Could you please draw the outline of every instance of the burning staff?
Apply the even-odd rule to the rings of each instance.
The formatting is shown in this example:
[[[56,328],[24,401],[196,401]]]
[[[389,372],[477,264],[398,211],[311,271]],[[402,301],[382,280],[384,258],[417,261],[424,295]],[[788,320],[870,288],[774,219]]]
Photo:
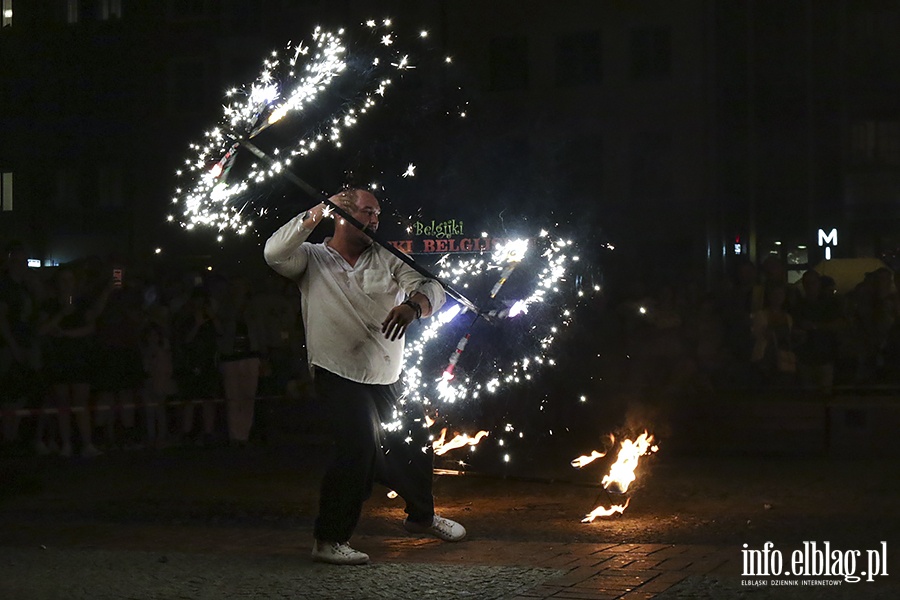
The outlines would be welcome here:
[[[262,72],[253,84],[229,92],[223,120],[207,132],[204,141],[190,147],[195,154],[178,174],[192,181],[177,190],[173,202],[183,208],[181,217],[170,216],[189,230],[201,226],[244,233],[254,224],[247,218],[252,204],[246,198],[252,188],[277,177],[285,179],[326,204],[331,201],[297,175],[293,164],[325,147],[342,148],[344,134],[380,106],[386,95],[392,94],[397,80],[419,64],[404,50],[390,20],[365,22],[368,43],[358,52],[344,41],[346,30],[327,31],[317,27],[310,42],[293,45],[265,59]],[[452,275],[441,271],[436,277],[376,235],[375,231],[333,202],[328,207],[340,223],[349,224],[420,275],[439,282],[443,290],[477,318],[512,317],[527,311],[530,305],[547,301],[565,275],[569,241],[551,241],[545,255],[547,264],[536,277],[534,289],[508,308],[487,312],[461,293]],[[536,355],[515,360],[510,368],[497,369],[488,379],[475,383],[471,391],[463,389],[469,382],[455,384],[456,395],[477,397],[479,390],[495,391],[500,385],[531,379],[530,367],[555,362],[543,354],[556,337],[558,320],[530,328],[527,334],[541,345]],[[411,397],[422,400],[435,379],[430,376],[424,386],[420,373],[411,379]],[[516,267],[516,263],[507,263],[490,296],[495,299]],[[340,90],[341,101],[329,108],[326,96],[339,83],[353,88],[346,95]],[[432,335],[453,316],[445,310],[422,335]],[[291,140],[278,148],[263,143],[263,138],[277,136]],[[454,375],[459,358],[469,340],[459,342],[449,375]],[[241,156],[259,159],[250,166],[249,173],[241,171]],[[410,344],[420,359],[425,340]],[[402,177],[415,177],[415,167],[411,162]],[[565,324],[570,316],[565,308],[556,312]],[[288,128],[300,125],[304,129],[297,136],[289,133]],[[464,118],[464,110],[450,113]],[[325,116],[315,118],[313,109]],[[409,371],[417,372],[418,362]]]

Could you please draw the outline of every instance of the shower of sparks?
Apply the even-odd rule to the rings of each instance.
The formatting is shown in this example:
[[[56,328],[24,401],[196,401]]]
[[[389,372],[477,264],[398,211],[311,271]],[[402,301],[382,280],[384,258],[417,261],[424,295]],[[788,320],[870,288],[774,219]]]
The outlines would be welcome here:
[[[414,177],[415,175],[415,171],[416,167],[413,163],[409,163],[409,164],[406,169],[406,171],[401,176],[405,178],[410,177]]]
[[[536,348],[522,349],[526,354],[518,356],[504,364],[497,363],[494,370],[457,376],[456,365],[469,341],[469,334],[463,335],[449,359],[449,366],[439,375],[428,376],[425,371],[425,360],[431,356],[430,347],[447,324],[468,313],[452,302],[413,337],[408,338],[405,352],[406,378],[408,398],[428,405],[437,402],[454,403],[469,399],[478,399],[483,393],[494,394],[502,388],[530,382],[538,369],[555,366],[556,362],[550,354],[551,347],[560,331],[571,323],[572,314],[570,309],[565,307],[566,293],[561,289],[566,281],[567,269],[571,261],[568,252],[573,244],[570,240],[552,239],[548,232],[542,230],[540,243],[524,239],[514,240],[498,245],[491,257],[458,258],[444,257],[439,262],[440,270],[438,275],[455,286],[467,287],[474,278],[498,271],[502,273],[492,292],[492,298],[513,267],[523,260],[528,252],[539,252],[541,259],[530,291],[510,304],[510,308],[496,314],[498,327],[517,327],[513,318],[528,311],[529,306],[540,304],[552,304],[559,309],[553,311],[557,319],[531,325],[528,333]]]
[[[246,197],[251,188],[289,169],[294,162],[326,145],[341,148],[343,134],[379,104],[392,85],[392,76],[415,67],[408,53],[401,52],[398,38],[388,18],[379,24],[372,20],[364,24],[382,41],[365,50],[364,62],[371,65],[363,75],[354,74],[348,66],[352,61],[361,62],[361,57],[348,49],[344,29],[329,32],[317,26],[309,41],[289,45],[281,52],[272,52],[263,62],[261,73],[253,83],[226,92],[224,112],[219,124],[205,132],[204,141],[189,145],[192,154],[176,174],[186,182],[176,189],[172,202],[181,215],[170,214],[167,221],[178,222],[188,231],[200,226],[245,234],[254,225],[249,215],[260,211],[252,210]],[[300,115],[314,107],[338,77],[361,76],[361,92],[341,105],[322,122],[312,123],[308,132],[269,152],[272,161],[259,160],[252,165],[248,174],[242,180],[229,180],[229,171],[238,152],[247,152],[240,145],[291,115]],[[411,164],[406,176],[412,176],[415,167]]]

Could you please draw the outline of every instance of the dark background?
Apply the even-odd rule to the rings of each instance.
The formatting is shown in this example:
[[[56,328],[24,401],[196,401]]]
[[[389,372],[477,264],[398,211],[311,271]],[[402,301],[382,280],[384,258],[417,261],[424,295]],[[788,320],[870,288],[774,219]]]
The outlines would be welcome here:
[[[404,162],[378,165],[375,170],[403,172],[407,148],[415,151],[416,183],[384,190],[387,211],[401,218],[462,219],[476,236],[481,229],[558,221],[581,237],[594,235],[617,248],[605,272],[694,273],[709,283],[726,274],[737,257],[760,260],[774,251],[799,271],[822,259],[817,230],[840,232],[836,256],[883,256],[893,261],[900,181],[900,118],[895,100],[900,77],[896,24],[900,24],[900,5],[885,1],[756,0],[745,2],[684,1],[444,2],[209,1],[14,1],[0,31],[0,165],[4,179],[0,237],[26,240],[33,256],[53,265],[88,255],[115,253],[134,267],[151,269],[159,261],[259,265],[260,240],[308,200],[291,189],[277,187],[254,201],[275,208],[247,239],[217,241],[215,232],[188,234],[165,221],[187,147],[218,120],[226,88],[253,80],[265,55],[292,40],[306,39],[316,24],[354,27],[370,18],[393,17],[400,32],[428,28],[435,55],[452,54],[454,72],[422,70],[417,90],[402,97],[431,99],[412,128],[392,127],[351,142],[356,151],[307,173],[313,185],[329,192],[347,170],[365,174],[366,153]],[[434,114],[451,82],[463,84],[468,118],[453,123]]]

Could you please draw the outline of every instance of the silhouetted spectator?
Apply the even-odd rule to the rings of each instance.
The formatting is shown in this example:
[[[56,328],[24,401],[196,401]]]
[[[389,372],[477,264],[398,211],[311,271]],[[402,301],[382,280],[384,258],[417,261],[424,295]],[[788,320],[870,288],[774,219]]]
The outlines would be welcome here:
[[[710,293],[701,298],[697,306],[689,312],[685,322],[685,340],[692,348],[698,371],[706,387],[710,388],[729,364],[731,358],[724,344],[724,328],[721,315],[715,297]]]
[[[263,337],[264,327],[261,317],[250,302],[250,285],[244,278],[236,277],[231,280],[222,299],[221,317],[222,329],[218,342],[219,355],[219,367],[222,377],[226,406],[226,417],[229,441],[241,446],[248,442],[254,417],[255,401],[259,382],[260,358],[264,345]]]
[[[884,364],[884,350],[888,340],[888,336],[898,316],[898,307],[893,288],[892,274],[889,269],[883,268],[866,274],[863,281],[851,292],[849,305],[850,317],[856,340],[857,371],[855,379],[859,382],[874,382],[882,375]]]
[[[822,278],[817,271],[810,269],[805,272],[801,280],[804,296],[799,299],[791,312],[795,323],[794,329],[798,362],[798,374],[800,381],[805,387],[831,394],[833,390],[835,363],[838,355],[839,343],[839,334],[847,324],[839,301],[835,293],[822,290]]]
[[[220,378],[216,365],[217,341],[222,330],[212,299],[204,289],[197,287],[193,292],[187,303],[174,317],[174,349],[175,377],[179,396],[185,403],[182,411],[180,436],[190,436],[194,427],[195,400],[201,400],[203,441],[210,444],[214,439],[216,415],[216,405],[214,401],[219,392]]]
[[[776,385],[784,385],[792,382],[796,372],[796,356],[792,344],[793,319],[786,309],[786,286],[776,284],[767,287],[764,296],[765,300],[763,308],[753,313],[751,329],[755,341],[751,359],[758,369],[765,382]]]
[[[163,327],[158,322],[150,322],[145,325],[141,338],[141,350],[144,370],[146,377],[143,392],[144,405],[146,409],[146,417],[149,443],[156,447],[164,447],[168,436],[167,400],[174,392],[172,352],[169,340]]]
[[[135,448],[141,445],[142,439],[136,428],[136,406],[140,400],[145,378],[141,354],[141,332],[145,322],[142,306],[140,282],[124,281],[122,287],[114,286],[108,302],[97,320],[97,361],[92,380],[92,391],[95,395],[98,407],[108,409],[97,415],[97,423],[105,421],[109,445],[121,445],[126,448]]]
[[[90,382],[94,373],[96,359],[95,336],[97,316],[101,313],[112,286],[106,287],[96,299],[84,294],[72,267],[61,267],[56,274],[54,294],[42,305],[39,332],[44,337],[43,354],[45,359],[44,372],[49,383],[58,409],[59,432],[61,439],[61,456],[72,456],[72,437],[71,414],[74,408],[81,444],[81,456],[92,457],[100,453],[93,444],[90,407]]]
[[[40,354],[36,330],[38,310],[43,294],[40,278],[27,266],[27,254],[25,246],[19,242],[12,242],[5,247],[5,264],[0,275],[0,410],[6,409],[11,411],[29,405],[36,405],[41,391],[39,378]],[[3,418],[3,441],[10,444],[16,442],[18,435],[19,417],[6,414]]]
[[[262,323],[263,345],[262,353],[263,361],[261,369],[260,390],[263,394],[279,396],[285,394],[288,382],[291,378],[292,364],[291,339],[295,332],[300,310],[299,304],[295,304],[285,292],[285,280],[273,273],[266,275],[262,292],[253,295],[251,302]]]
[[[757,284],[757,268],[748,258],[738,263],[731,278],[723,281],[722,289],[718,292],[722,331],[722,343],[724,351],[732,360],[723,373],[729,382],[736,385],[749,385],[754,378],[750,368],[752,354],[755,343],[752,331],[752,314],[763,306],[762,287]]]

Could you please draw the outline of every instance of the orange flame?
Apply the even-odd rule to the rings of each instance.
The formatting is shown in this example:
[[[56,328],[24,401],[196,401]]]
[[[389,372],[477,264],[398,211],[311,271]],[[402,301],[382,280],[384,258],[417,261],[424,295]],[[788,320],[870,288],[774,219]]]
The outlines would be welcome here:
[[[582,455],[571,461],[571,465],[576,468],[581,468],[589,464],[598,458],[604,457],[607,454],[604,452],[600,452],[593,450],[590,455]]]
[[[466,434],[458,434],[448,442],[445,442],[447,428],[443,428],[439,439],[434,441],[432,445],[433,446],[434,454],[440,456],[450,451],[467,445],[473,446],[479,443],[482,438],[488,435],[488,431],[479,431],[474,437],[470,437]]]
[[[624,494],[636,478],[635,473],[640,457],[658,451],[658,446],[653,445],[654,437],[645,430],[636,440],[625,439],[621,443],[615,462],[611,465],[608,473],[601,481],[603,488],[617,494]],[[614,504],[608,508],[601,505],[597,507],[582,520],[582,522],[592,522],[595,518],[609,516],[617,513],[622,514],[630,502],[630,498],[623,504]],[[573,467],[580,468],[605,455],[595,450],[588,456],[581,456],[575,459],[571,463]]]
[[[622,442],[615,462],[610,468],[610,472],[600,481],[604,488],[608,490],[612,487],[612,492],[624,494],[635,479],[635,472],[641,456],[657,451],[658,447],[652,444],[654,438],[646,431],[634,441],[626,439]]]
[[[623,505],[614,504],[609,509],[600,505],[582,519],[581,522],[586,523],[592,522],[596,518],[610,516],[617,513],[622,514],[627,507],[630,501],[629,497]]]

